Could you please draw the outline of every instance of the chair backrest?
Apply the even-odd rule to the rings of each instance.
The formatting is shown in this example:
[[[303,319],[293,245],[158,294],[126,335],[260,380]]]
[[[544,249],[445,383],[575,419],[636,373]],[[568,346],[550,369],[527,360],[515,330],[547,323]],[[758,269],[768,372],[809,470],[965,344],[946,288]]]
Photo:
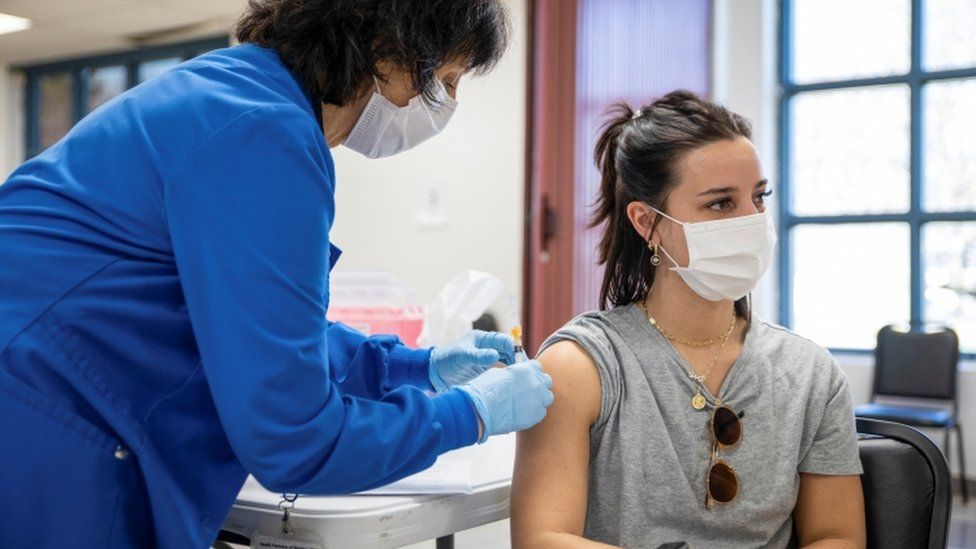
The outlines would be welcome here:
[[[950,400],[955,401],[959,356],[959,342],[956,333],[947,327],[935,332],[905,332],[897,330],[894,326],[885,326],[878,333],[875,355],[875,376],[873,390],[874,395]]]
[[[944,456],[935,444],[919,431],[901,424],[871,419],[857,418],[858,445],[864,472],[862,479],[865,501],[868,548],[883,548],[904,547],[936,549],[946,547],[951,506],[950,472]]]

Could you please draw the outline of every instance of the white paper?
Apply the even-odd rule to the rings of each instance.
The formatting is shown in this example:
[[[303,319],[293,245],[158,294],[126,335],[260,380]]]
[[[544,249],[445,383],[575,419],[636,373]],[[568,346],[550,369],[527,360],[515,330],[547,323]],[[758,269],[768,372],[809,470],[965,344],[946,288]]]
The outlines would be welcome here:
[[[363,495],[409,495],[462,493],[467,494],[473,493],[473,485],[471,475],[471,460],[449,460],[441,459],[428,469],[385,486],[359,493]]]
[[[251,537],[251,549],[322,549],[324,545],[319,537],[310,533],[302,536],[302,533],[292,536],[285,535],[271,536],[255,533]]]

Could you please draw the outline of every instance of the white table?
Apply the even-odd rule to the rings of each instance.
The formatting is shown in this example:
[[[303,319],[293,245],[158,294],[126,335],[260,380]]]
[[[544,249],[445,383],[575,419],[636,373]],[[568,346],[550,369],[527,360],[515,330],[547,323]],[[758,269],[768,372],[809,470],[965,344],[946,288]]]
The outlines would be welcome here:
[[[326,548],[392,548],[437,538],[439,548],[453,547],[453,533],[509,518],[509,500],[515,445],[514,435],[491,438],[486,444],[461,449],[444,455],[448,459],[466,459],[472,462],[473,494],[405,496],[384,496],[364,495],[320,497],[303,495],[297,499],[290,519],[295,528],[314,531],[324,540]],[[282,513],[278,508],[281,495],[266,490],[250,477],[245,484],[222,529],[227,532],[250,538],[254,532],[277,533],[281,531]]]

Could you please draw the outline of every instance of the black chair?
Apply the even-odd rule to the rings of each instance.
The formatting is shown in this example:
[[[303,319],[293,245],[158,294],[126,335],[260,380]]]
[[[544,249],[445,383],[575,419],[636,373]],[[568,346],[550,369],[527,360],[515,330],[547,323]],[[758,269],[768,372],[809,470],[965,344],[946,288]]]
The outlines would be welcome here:
[[[857,417],[885,420],[923,428],[944,428],[944,450],[946,458],[950,457],[951,431],[956,430],[963,504],[968,502],[968,495],[962,427],[959,421],[957,386],[959,354],[959,342],[956,333],[947,327],[933,332],[906,332],[897,330],[894,326],[886,326],[879,331],[875,353],[875,369],[871,403],[856,408],[855,413]],[[941,400],[951,403],[951,408],[920,406],[890,405],[873,402],[879,396]]]
[[[905,425],[877,420],[857,418],[857,426],[859,451],[864,471],[862,486],[864,490],[868,548],[889,549],[893,548],[944,549],[947,545],[952,500],[951,489],[951,477],[945,457],[934,443],[919,431]]]

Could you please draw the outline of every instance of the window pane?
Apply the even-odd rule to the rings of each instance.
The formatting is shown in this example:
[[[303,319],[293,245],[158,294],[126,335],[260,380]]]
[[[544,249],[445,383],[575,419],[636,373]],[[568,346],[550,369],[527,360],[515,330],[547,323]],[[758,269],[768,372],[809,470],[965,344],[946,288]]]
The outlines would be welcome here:
[[[930,70],[950,69],[976,65],[976,3],[972,0],[929,0],[924,2],[925,10],[924,22],[925,28],[924,63],[926,68]]]
[[[39,134],[39,144],[42,149],[51,145],[63,137],[70,129],[74,123],[73,108],[73,79],[71,73],[59,73],[38,77],[39,103]]]
[[[936,82],[924,87],[925,129],[924,145],[925,163],[925,187],[924,200],[925,208],[933,211],[976,210],[976,137],[973,133],[976,123],[976,79]]]
[[[909,249],[909,232],[907,224],[892,223],[818,226],[802,225],[793,229],[792,240],[794,247],[793,326],[798,333],[823,345],[836,348],[858,348],[869,349],[875,347],[877,331],[886,324],[907,321],[910,314]]]
[[[843,90],[805,93],[796,96],[792,101],[792,168],[793,194],[792,211],[799,215],[890,213],[906,212],[910,205],[909,167],[910,149],[909,116],[909,90],[907,86],[895,85]]]
[[[903,74],[910,69],[911,22],[911,1],[905,0],[793,0],[793,80],[800,83]]]
[[[957,331],[963,352],[976,353],[976,222],[958,223],[929,223],[923,227],[924,291],[925,321],[948,324]]]
[[[138,81],[141,83],[167,71],[182,62],[182,58],[177,57],[169,58],[148,61],[140,64],[138,70]]]
[[[126,82],[127,76],[125,67],[119,66],[112,66],[110,67],[102,67],[89,70],[87,81],[88,90],[87,105],[87,111],[90,112],[110,99],[122,93],[126,88]]]

